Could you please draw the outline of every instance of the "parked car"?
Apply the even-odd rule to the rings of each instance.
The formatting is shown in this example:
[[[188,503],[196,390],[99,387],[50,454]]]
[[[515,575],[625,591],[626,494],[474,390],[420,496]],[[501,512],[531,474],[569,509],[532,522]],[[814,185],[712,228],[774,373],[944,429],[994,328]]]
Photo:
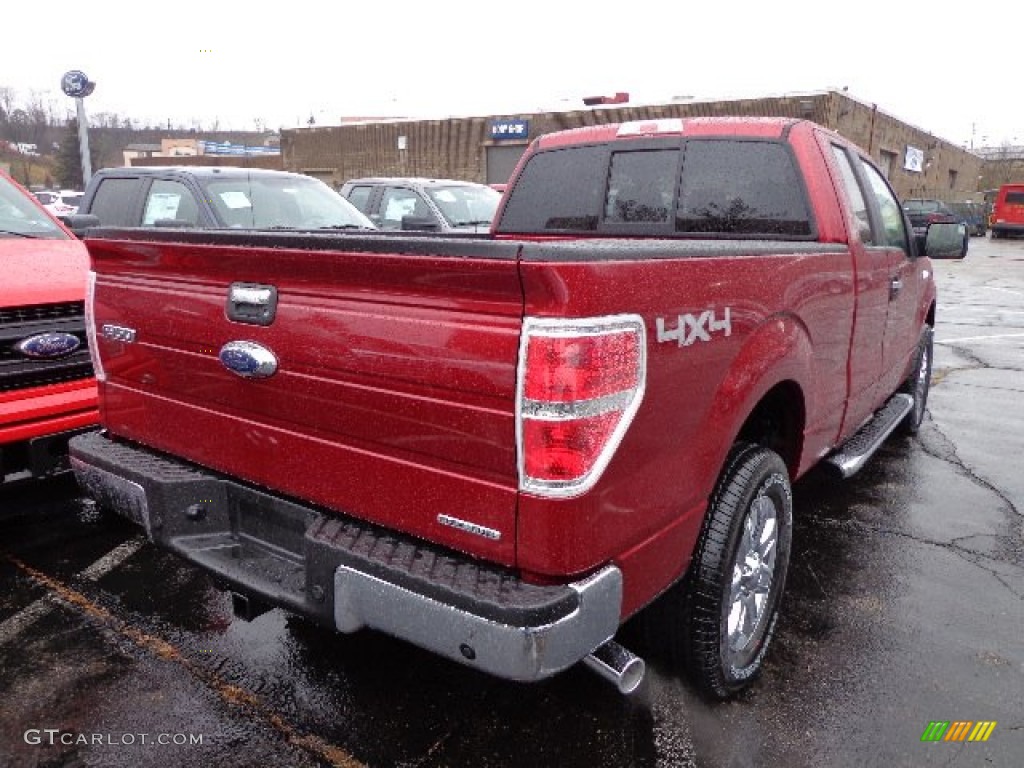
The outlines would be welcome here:
[[[960,223],[962,227],[963,247],[959,258],[966,258],[969,246],[969,229],[963,218],[954,212],[947,203],[937,199],[911,198],[903,201],[903,208],[910,220],[915,236],[920,240],[926,235],[929,225],[935,223]]]
[[[483,232],[489,230],[502,194],[487,185],[457,180],[395,177],[351,179],[342,186],[341,193],[382,229],[451,232]]]
[[[75,238],[25,189],[0,169],[0,302],[0,486],[47,476],[68,470],[67,447],[70,437],[95,428],[98,421],[97,390],[90,358],[84,315],[89,259],[85,244]]]
[[[44,190],[33,193],[43,206],[54,216],[71,215],[77,212],[82,199],[83,193],[79,191],[69,190]]]
[[[950,209],[966,224],[969,235],[984,237],[988,230],[988,213],[986,204],[970,201],[949,203]]]
[[[992,239],[997,239],[1008,235],[1024,233],[1024,184],[1005,184],[1000,187],[994,202],[991,220]]]
[[[339,194],[321,181],[306,175],[273,170],[218,166],[183,166],[179,167],[130,167],[103,169],[93,176],[85,192],[77,214],[66,217],[66,221],[78,235],[93,226],[137,227],[148,226],[208,229],[217,228],[267,229],[376,229],[372,222]]]

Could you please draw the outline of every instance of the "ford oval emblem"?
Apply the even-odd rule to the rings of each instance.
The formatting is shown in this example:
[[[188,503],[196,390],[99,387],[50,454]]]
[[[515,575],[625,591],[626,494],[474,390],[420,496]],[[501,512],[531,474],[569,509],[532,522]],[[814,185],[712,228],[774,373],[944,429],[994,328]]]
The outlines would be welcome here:
[[[249,341],[233,341],[225,344],[219,352],[219,358],[222,364],[230,371],[245,378],[265,378],[274,374],[277,369],[277,358],[269,349],[257,343]]]
[[[26,357],[40,359],[52,359],[66,356],[77,350],[81,345],[80,339],[73,334],[62,332],[49,332],[34,335],[24,339],[16,344],[15,348]]]

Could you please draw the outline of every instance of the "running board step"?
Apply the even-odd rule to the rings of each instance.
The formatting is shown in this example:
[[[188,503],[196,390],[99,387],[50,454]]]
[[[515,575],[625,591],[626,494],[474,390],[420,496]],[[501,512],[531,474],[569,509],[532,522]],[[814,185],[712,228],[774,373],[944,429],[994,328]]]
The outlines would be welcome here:
[[[856,433],[827,457],[825,461],[836,467],[845,478],[850,477],[860,470],[911,410],[914,404],[913,398],[910,394],[900,393],[895,395]]]

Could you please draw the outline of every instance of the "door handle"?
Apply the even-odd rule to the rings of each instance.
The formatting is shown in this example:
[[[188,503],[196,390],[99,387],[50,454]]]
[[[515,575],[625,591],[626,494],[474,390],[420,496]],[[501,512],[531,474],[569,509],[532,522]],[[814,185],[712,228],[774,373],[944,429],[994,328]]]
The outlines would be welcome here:
[[[903,281],[898,277],[892,277],[890,283],[890,299],[894,299],[901,291],[903,287]]]

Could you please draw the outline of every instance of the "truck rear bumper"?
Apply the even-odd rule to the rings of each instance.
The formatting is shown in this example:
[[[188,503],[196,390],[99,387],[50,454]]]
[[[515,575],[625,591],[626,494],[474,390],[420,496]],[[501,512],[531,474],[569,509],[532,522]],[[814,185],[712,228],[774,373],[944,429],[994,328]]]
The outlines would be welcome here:
[[[575,664],[614,636],[619,624],[622,596],[622,574],[611,565],[575,583],[545,586],[524,583],[514,572],[329,511],[287,499],[142,447],[114,440],[105,433],[96,432],[74,438],[70,445],[71,460],[78,482],[87,494],[143,527],[151,540],[213,573],[245,597],[294,611],[346,634],[364,627],[379,630],[451,659],[505,679],[528,681],[545,678]]]

